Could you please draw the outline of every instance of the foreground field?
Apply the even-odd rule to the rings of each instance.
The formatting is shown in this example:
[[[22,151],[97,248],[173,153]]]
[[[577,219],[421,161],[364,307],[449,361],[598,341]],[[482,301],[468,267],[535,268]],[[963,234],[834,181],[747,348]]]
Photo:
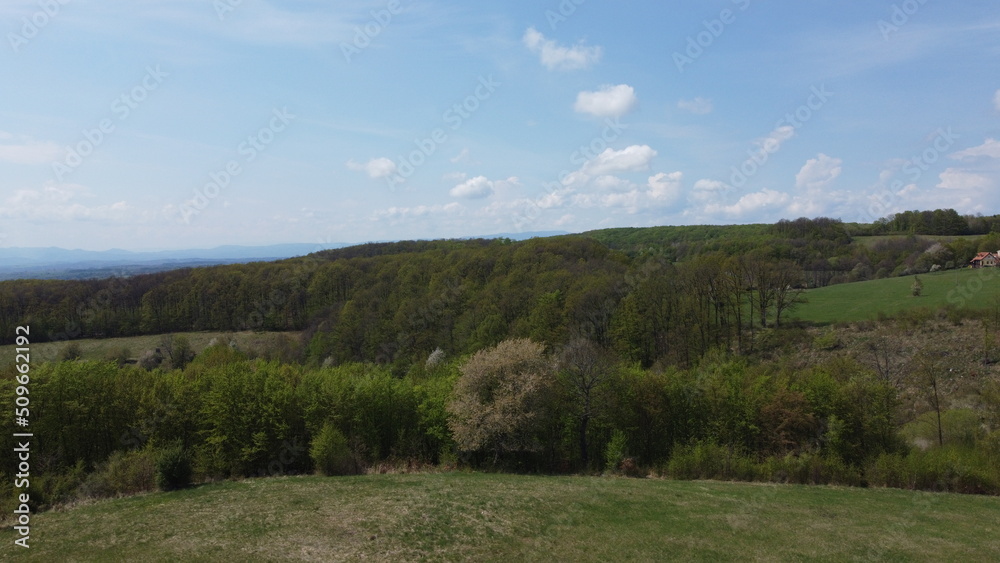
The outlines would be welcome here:
[[[442,560],[510,561],[819,560],[860,560],[979,561],[1000,560],[1000,537],[996,533],[999,498],[900,491],[609,478],[553,477],[455,473],[411,475],[374,475],[346,478],[293,477],[213,484],[177,493],[162,493],[107,501],[39,515],[32,520],[31,550],[12,547],[13,533],[8,527],[0,533],[5,555],[17,548],[19,559],[33,561],[135,560],[148,561],[378,560],[383,561]]]
[[[966,268],[918,275],[924,287],[920,297],[912,297],[911,290],[915,276],[908,276],[834,285],[806,292],[807,303],[800,305],[790,316],[804,321],[821,324],[875,319],[879,313],[895,314],[908,309],[919,308],[935,309],[948,306],[982,309],[996,307],[1000,296],[1000,268],[987,268],[976,270]]]

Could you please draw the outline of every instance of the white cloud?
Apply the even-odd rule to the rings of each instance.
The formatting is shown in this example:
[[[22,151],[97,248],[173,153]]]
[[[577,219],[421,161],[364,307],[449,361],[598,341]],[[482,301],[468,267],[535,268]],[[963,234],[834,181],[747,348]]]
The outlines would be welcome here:
[[[466,147],[461,150],[459,154],[449,160],[453,163],[456,163],[470,160],[469,159],[470,151],[468,147]]]
[[[997,91],[994,96],[993,100],[995,108],[999,111],[1000,111],[1000,90],[997,90]]]
[[[0,161],[28,165],[47,164],[61,159],[65,152],[55,142],[38,142],[25,138],[21,138],[20,142],[4,144],[0,144]],[[9,133],[0,131],[0,140],[14,140],[15,136]]]
[[[374,158],[363,164],[357,162],[353,160],[349,160],[345,165],[350,169],[356,171],[362,171],[367,173],[371,178],[375,179],[384,178],[393,175],[397,170],[397,166],[395,162],[390,159],[385,157]]]
[[[511,177],[504,180],[492,181],[483,176],[477,176],[457,185],[450,190],[450,195],[454,197],[473,199],[484,198],[490,196],[498,189],[502,189],[513,186],[518,186],[520,183],[518,177]]]
[[[472,199],[488,197],[494,193],[494,188],[493,183],[483,176],[477,176],[457,185],[450,190],[450,195],[454,197],[468,198]]]
[[[578,193],[573,199],[573,203],[581,207],[621,208],[632,214],[638,213],[645,210],[662,209],[676,202],[681,194],[682,172],[660,173],[650,177],[645,185],[637,185],[626,180],[612,176],[601,176],[594,181],[596,187],[604,189],[598,193]]]
[[[586,68],[599,61],[602,55],[602,50],[600,46],[588,47],[581,44],[571,47],[560,46],[555,41],[546,39],[543,34],[531,27],[524,33],[523,42],[527,48],[540,56],[541,63],[549,70],[573,70]]]
[[[833,158],[821,153],[814,159],[809,159],[796,176],[796,187],[800,189],[817,190],[826,188],[842,173],[842,160],[837,158]]]
[[[677,107],[680,109],[696,115],[703,115],[711,113],[714,108],[712,101],[701,97],[697,97],[691,100],[685,100],[683,99],[678,102]]]
[[[111,204],[88,206],[75,200],[92,196],[85,187],[74,184],[48,184],[40,189],[19,189],[0,206],[0,217],[33,221],[60,221],[91,220],[95,221],[108,220],[120,220],[128,217],[132,210],[125,201],[119,201]]]
[[[387,219],[392,221],[433,216],[450,216],[462,214],[465,209],[462,205],[456,202],[443,205],[422,205],[411,207],[393,207],[383,210],[376,211],[372,216],[371,220],[376,221]]]
[[[648,179],[647,187],[649,188],[649,194],[653,199],[662,201],[671,202],[675,201],[680,197],[682,189],[681,185],[683,174],[680,171],[671,173],[660,173],[653,176]]]
[[[754,144],[759,151],[765,151],[768,153],[773,153],[778,151],[784,142],[795,136],[795,128],[790,125],[785,125],[777,128],[766,136],[755,140]]]
[[[729,187],[725,183],[720,181],[707,179],[700,179],[694,183],[694,190],[698,191],[713,192],[720,192],[725,190]]]
[[[735,203],[731,205],[714,204],[706,207],[706,212],[714,214],[721,213],[734,217],[741,217],[769,209],[783,207],[790,202],[792,198],[787,194],[766,188],[762,191],[746,194]]]
[[[608,85],[595,92],[584,91],[579,93],[574,108],[578,113],[585,113],[600,117],[619,117],[629,112],[635,107],[637,100],[633,87],[623,84],[614,86]]]
[[[626,191],[631,189],[635,186],[629,181],[619,177],[611,175],[598,176],[594,181],[594,186],[600,190],[609,191]]]
[[[580,172],[590,177],[604,175],[619,172],[630,172],[648,170],[652,160],[658,153],[647,145],[633,145],[619,151],[609,148],[587,162],[581,167]]]
[[[982,145],[970,148],[950,154],[949,158],[957,160],[973,159],[979,157],[986,157],[996,159],[1000,159],[1000,141],[988,137]]]
[[[957,190],[984,190],[992,188],[994,184],[993,180],[989,177],[982,174],[954,168],[949,168],[940,174],[940,178],[941,182],[936,186],[939,188]]]

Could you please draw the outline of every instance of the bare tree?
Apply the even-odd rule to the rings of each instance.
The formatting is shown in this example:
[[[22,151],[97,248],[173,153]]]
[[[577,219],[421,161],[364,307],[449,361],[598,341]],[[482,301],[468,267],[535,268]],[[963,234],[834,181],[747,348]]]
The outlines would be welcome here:
[[[936,414],[937,430],[939,441],[939,446],[943,446],[942,409],[942,389],[951,379],[954,373],[954,369],[948,366],[946,353],[939,351],[921,350],[914,359],[915,367],[914,372],[915,382],[924,392],[927,401]]]
[[[582,466],[587,467],[589,463],[588,425],[598,412],[595,403],[595,395],[599,388],[609,379],[611,364],[607,353],[591,341],[581,338],[572,341],[564,347],[559,356],[558,366],[561,373],[567,382],[575,404],[575,413],[578,423],[579,440]]]
[[[804,283],[804,274],[800,266],[788,260],[782,260],[774,267],[772,281],[774,288],[774,298],[775,324],[780,326],[782,314],[791,311],[799,304],[805,302],[804,293],[801,288]]]

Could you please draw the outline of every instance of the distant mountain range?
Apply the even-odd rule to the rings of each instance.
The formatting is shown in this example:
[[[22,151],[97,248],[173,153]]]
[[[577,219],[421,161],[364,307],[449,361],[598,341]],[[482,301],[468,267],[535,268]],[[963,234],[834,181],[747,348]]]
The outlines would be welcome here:
[[[197,249],[154,251],[132,251],[117,249],[102,251],[72,250],[57,247],[37,248],[9,247],[0,249],[0,280],[21,279],[91,279],[134,275],[183,268],[260,261],[271,261],[306,255],[322,250],[353,246],[357,243],[335,243],[321,244],[300,243],[263,246],[247,246],[229,245],[206,249]],[[568,234],[560,231],[509,233],[466,238],[507,238],[519,240]]]

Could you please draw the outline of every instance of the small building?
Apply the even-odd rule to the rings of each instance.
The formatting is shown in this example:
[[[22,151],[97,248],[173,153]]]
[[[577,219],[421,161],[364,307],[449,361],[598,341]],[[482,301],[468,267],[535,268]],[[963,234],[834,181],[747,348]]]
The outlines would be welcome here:
[[[1000,262],[1000,251],[995,253],[989,252],[980,252],[970,261],[970,265],[972,268],[993,267],[997,267]]]

